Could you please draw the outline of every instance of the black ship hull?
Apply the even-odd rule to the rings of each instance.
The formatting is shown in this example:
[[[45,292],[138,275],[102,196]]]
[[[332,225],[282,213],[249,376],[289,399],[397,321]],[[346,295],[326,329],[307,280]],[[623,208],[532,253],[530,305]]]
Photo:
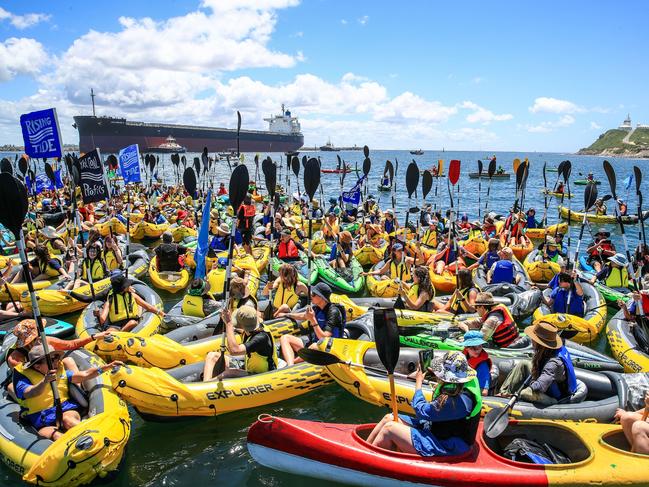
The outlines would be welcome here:
[[[145,148],[152,148],[163,144],[169,136],[173,137],[180,146],[185,147],[188,152],[202,152],[205,146],[209,152],[226,151],[237,146],[236,130],[231,129],[134,122],[129,122],[124,119],[116,118],[85,116],[75,116],[74,120],[79,133],[79,147],[82,154],[98,148],[105,153],[116,153],[127,145],[138,144],[141,152],[145,152]],[[303,146],[304,138],[302,134],[287,134],[261,131],[240,130],[240,152],[286,152],[295,151]]]

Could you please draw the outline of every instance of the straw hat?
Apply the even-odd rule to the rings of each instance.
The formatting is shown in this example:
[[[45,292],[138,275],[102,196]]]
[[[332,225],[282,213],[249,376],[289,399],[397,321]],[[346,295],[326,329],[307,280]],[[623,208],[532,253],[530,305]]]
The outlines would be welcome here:
[[[255,330],[257,327],[258,319],[257,312],[254,307],[248,306],[243,306],[236,310],[232,317],[234,322],[235,326],[249,332]]]
[[[230,232],[230,230],[227,224],[226,223],[222,223],[217,227],[216,232],[217,234],[222,235],[228,235]]]
[[[34,341],[38,336],[38,332],[35,320],[31,319],[26,319],[21,321],[15,326],[13,330],[13,334],[17,337],[16,346],[18,348],[24,347],[28,345]]]
[[[489,292],[481,292],[477,294],[475,302],[475,306],[482,306],[489,307],[494,306],[497,304],[494,299],[492,294]]]
[[[28,356],[28,362],[24,364],[24,368],[27,369],[33,367],[37,363],[44,359],[47,355],[52,356],[58,355],[60,358],[63,354],[63,352],[54,350],[50,350],[49,354],[45,354],[44,347],[41,345],[36,345],[29,351]]]
[[[51,239],[60,237],[60,236],[56,231],[54,227],[50,226],[47,226],[41,230],[41,232],[46,238]]]
[[[464,383],[468,382],[476,377],[476,371],[470,367],[463,353],[459,351],[448,351],[443,355],[434,359],[431,363],[431,369],[435,376],[442,381],[448,383]]]
[[[524,331],[526,335],[530,337],[535,342],[547,348],[554,349],[560,349],[563,345],[563,340],[559,336],[557,327],[549,323],[541,321],[527,327],[526,327]]]

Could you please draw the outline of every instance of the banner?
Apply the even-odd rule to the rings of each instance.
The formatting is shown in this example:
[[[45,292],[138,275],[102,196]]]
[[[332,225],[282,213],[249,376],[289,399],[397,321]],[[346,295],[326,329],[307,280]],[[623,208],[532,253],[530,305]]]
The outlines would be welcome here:
[[[196,266],[194,277],[199,278],[205,277],[206,273],[206,264],[205,259],[207,254],[210,222],[211,202],[211,190],[209,190],[207,194],[206,201],[203,209],[202,218],[199,230],[197,245],[194,258]]]
[[[103,166],[98,148],[88,153],[78,159],[80,174],[80,185],[84,204],[100,201],[109,198],[109,193],[103,170]]]
[[[118,157],[121,173],[124,180],[124,184],[141,182],[141,178],[139,162],[139,149],[138,144],[134,144],[120,150]]]
[[[361,191],[362,185],[366,177],[364,174],[356,183],[350,191],[342,193],[342,202],[353,205],[359,205],[361,200]]]
[[[33,112],[21,115],[20,120],[25,148],[25,152],[29,157],[36,158],[53,158],[62,156],[60,132],[55,108],[50,109]]]

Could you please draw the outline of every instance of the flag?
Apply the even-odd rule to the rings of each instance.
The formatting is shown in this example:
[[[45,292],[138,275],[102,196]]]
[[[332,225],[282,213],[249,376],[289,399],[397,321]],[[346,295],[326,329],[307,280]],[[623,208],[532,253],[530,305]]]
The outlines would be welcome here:
[[[629,190],[634,180],[634,176],[635,175],[631,174],[624,180],[625,190]]]
[[[109,192],[99,151],[99,149],[95,149],[87,153],[78,159],[80,178],[80,187],[84,204],[100,201],[109,198]]]
[[[342,193],[342,201],[349,204],[356,205],[360,204],[361,196],[361,191],[362,185],[366,177],[364,174],[362,177],[358,179],[356,183],[350,191]]]
[[[118,157],[121,173],[124,180],[124,184],[141,182],[141,178],[139,160],[140,160],[138,144],[133,144],[119,151]]]
[[[60,189],[64,187],[62,180],[61,173],[61,169],[56,169],[58,170],[54,171],[56,187],[58,189]]]
[[[55,107],[50,109],[42,110],[20,115],[20,123],[22,131],[26,154],[30,157],[35,158],[53,158],[62,156],[62,147],[58,120]]]
[[[206,274],[206,266],[205,261],[208,248],[209,229],[210,223],[211,199],[211,189],[207,195],[206,201],[203,209],[202,218],[199,230],[197,245],[195,253],[195,261],[196,265],[195,274],[195,278],[204,278]]]

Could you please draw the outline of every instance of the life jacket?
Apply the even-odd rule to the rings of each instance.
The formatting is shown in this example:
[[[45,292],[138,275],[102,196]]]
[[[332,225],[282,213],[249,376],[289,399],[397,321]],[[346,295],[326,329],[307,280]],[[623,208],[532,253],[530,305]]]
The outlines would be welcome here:
[[[457,250],[451,247],[447,247],[440,253],[436,254],[435,261],[443,261],[447,265],[457,261]]]
[[[600,243],[596,243],[595,247],[596,248],[591,251],[590,255],[593,257],[599,257],[599,253],[597,249],[599,246],[602,250],[602,252],[610,251],[614,251],[615,250],[612,244],[609,239],[608,241],[607,239]]]
[[[245,229],[250,229],[254,220],[256,213],[256,209],[254,204],[247,205],[243,205],[242,203],[241,207],[243,211],[244,221],[242,222]]]
[[[204,318],[205,316],[203,305],[203,296],[194,296],[187,293],[183,298],[181,309],[183,315],[193,316],[195,317]]]
[[[489,370],[491,370],[492,362],[487,352],[483,349],[477,357],[470,357],[468,351],[464,348],[463,352],[465,356],[470,367],[476,370],[479,365],[485,362],[489,365],[488,366]]]
[[[295,288],[285,288],[281,281],[280,282],[275,294],[273,301],[273,305],[275,309],[279,308],[281,305],[285,304],[291,309],[298,303],[299,299],[299,295],[296,293]]]
[[[395,220],[389,220],[385,219],[384,222],[384,229],[387,234],[394,232],[395,228]]]
[[[157,259],[157,268],[158,272],[164,272],[168,271],[175,272],[179,270],[179,263],[178,259],[179,255],[177,244],[167,243],[161,243],[155,251]]]
[[[533,229],[537,228],[537,223],[534,216],[528,216],[527,218],[526,227],[530,229]]]
[[[54,404],[54,397],[51,385],[46,385],[39,395],[29,398],[19,399],[18,402],[21,407],[21,415],[31,415],[51,408]],[[63,402],[69,398],[68,389],[68,381],[63,363],[60,361],[57,369],[57,379],[56,384],[61,402]],[[43,380],[44,375],[32,368],[24,368],[24,364],[18,364],[14,370],[26,377],[32,385],[36,385]]]
[[[278,248],[278,259],[285,259],[289,258],[293,259],[299,257],[298,249],[294,241],[291,239],[287,242],[280,241]]]
[[[559,252],[558,250],[552,251],[550,251],[546,249],[546,253],[548,260],[550,260],[552,262],[557,262],[560,256]]]
[[[514,281],[514,265],[512,261],[506,260],[499,260],[495,265],[494,271],[492,277],[491,284],[504,283],[512,284]]]
[[[390,266],[390,277],[393,279],[399,279],[406,282],[411,281],[411,276],[410,271],[408,265],[404,262],[398,262],[398,263],[391,259]]]
[[[485,255],[485,260],[484,262],[487,269],[491,269],[492,265],[499,261],[500,261],[500,257],[497,252],[488,251]]]
[[[413,284],[410,288],[408,292],[408,296],[411,301],[417,301],[419,294],[419,288],[418,284]],[[429,300],[428,300],[416,311],[429,312],[433,312],[433,306],[431,301],[432,297],[429,296]]]
[[[81,268],[81,279],[88,279],[88,267],[90,267],[90,272],[93,283],[106,277],[107,277],[108,271],[105,264],[101,259],[97,258],[91,260],[87,258],[83,260]]]
[[[218,251],[223,250],[227,250],[228,248],[228,238],[230,237],[222,236],[214,236],[210,242],[209,248],[213,250],[217,250]]]
[[[245,369],[248,373],[253,374],[263,373],[277,369],[277,359],[275,351],[275,342],[271,332],[265,325],[245,337],[242,343],[244,344],[250,340],[251,338],[259,333],[265,333],[270,341],[271,356],[265,356],[256,352],[246,353],[245,362]]]
[[[547,394],[558,400],[571,396],[577,389],[577,381],[571,357],[565,346],[562,346],[557,352],[556,357],[560,358],[564,366],[566,378],[566,380],[557,385],[557,382],[553,382],[547,391]]]
[[[425,232],[421,241],[421,244],[426,246],[435,248],[438,244],[437,239],[437,233],[435,227],[429,227]]]
[[[626,267],[622,268],[617,268],[611,266],[607,277],[605,281],[606,286],[613,288],[628,288],[628,271]]]
[[[62,253],[60,249],[54,246],[54,242],[57,240],[62,240],[59,238],[54,238],[52,239],[48,239],[45,243],[45,245],[51,255],[61,255]]]
[[[317,307],[314,307],[315,315],[319,326],[324,330],[327,323],[327,311],[329,306],[337,307],[341,314],[341,322],[340,326],[332,331],[332,338],[344,338],[344,328],[346,320],[346,311],[344,307],[336,303],[329,303],[325,309],[321,309]]]
[[[114,250],[110,249],[104,251],[104,259],[106,266],[106,270],[111,271],[117,269],[119,266],[117,258],[115,254]]]
[[[334,237],[339,231],[339,223],[337,219],[334,223],[330,224],[331,226],[331,230],[327,225],[323,225],[322,230],[324,236],[327,237]]]
[[[462,394],[468,394],[473,401],[474,407],[466,418],[432,423],[431,429],[434,433],[435,437],[441,440],[446,440],[450,438],[459,437],[468,445],[474,445],[480,419],[480,414],[482,406],[482,396],[478,380],[475,378],[465,384]],[[437,398],[441,392],[441,388],[437,387],[433,395],[433,399]]]
[[[231,301],[232,304],[231,309],[233,310],[241,308],[243,306],[250,306],[256,309],[258,308],[258,304],[257,300],[254,296],[250,295],[239,299],[232,298]],[[251,300],[253,304],[249,304]]]
[[[557,291],[553,304],[553,311],[556,313],[568,313],[575,316],[584,317],[584,303],[583,296],[577,295],[576,291],[565,289]],[[567,307],[567,300],[570,291],[570,308]]]
[[[468,302],[468,297],[470,292],[473,291],[480,292],[478,288],[474,287],[471,287],[460,290],[459,291],[462,299],[458,299],[454,293],[449,306],[451,311],[455,314],[464,313],[470,313]]]
[[[49,277],[56,277],[60,275],[59,271],[55,269],[50,265],[50,261],[44,264],[39,261],[38,265],[40,274],[45,274]],[[53,257],[49,260],[57,260],[62,267],[62,260],[58,257]]]
[[[108,293],[109,309],[109,314],[108,318],[111,323],[115,323],[126,319],[139,318],[139,306],[129,291],[125,291],[124,293],[116,293],[112,290]]]
[[[499,304],[492,308],[487,315],[486,318],[493,316],[500,318],[502,318],[502,322],[494,331],[491,338],[492,342],[500,348],[506,348],[511,344],[520,336],[515,322],[509,310],[503,305]]]

